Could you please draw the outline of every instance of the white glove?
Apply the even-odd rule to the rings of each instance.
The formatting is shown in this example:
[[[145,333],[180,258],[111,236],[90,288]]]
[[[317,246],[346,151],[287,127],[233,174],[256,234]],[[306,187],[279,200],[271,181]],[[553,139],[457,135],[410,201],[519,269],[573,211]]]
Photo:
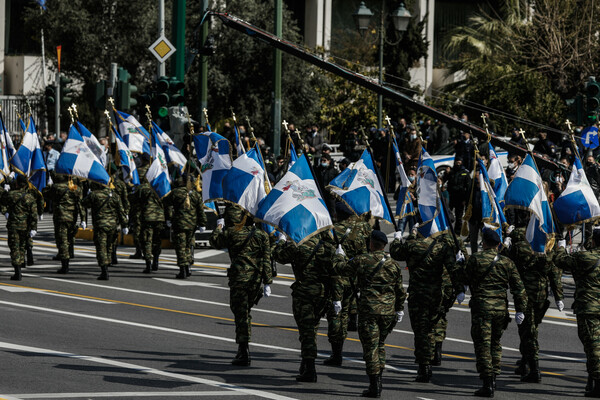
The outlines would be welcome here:
[[[39,220],[42,221],[43,221],[44,217],[43,219],[43,214],[40,214],[39,216]]]
[[[49,177],[46,186],[49,187],[53,185],[53,181],[51,177]]]
[[[335,252],[336,255],[340,255],[344,256],[345,254],[345,253],[341,245],[338,245],[338,246]]]
[[[562,239],[563,240],[559,240],[558,243],[558,247],[560,247],[565,248],[566,246],[566,240]]]
[[[460,249],[456,255],[456,262],[459,263],[463,262],[465,261],[465,257],[462,251]]]
[[[279,232],[278,237],[278,241],[286,242],[287,241],[287,237],[286,236],[283,232]]]
[[[84,221],[83,220],[80,224],[81,229],[84,229],[85,230],[87,226],[86,222]]]
[[[504,247],[508,249],[510,249],[510,248],[512,244],[512,239],[510,237],[506,237],[503,243]]]
[[[571,250],[571,254],[576,253],[580,251],[582,251],[584,250],[584,246],[580,245],[576,245],[578,246],[573,246],[573,248]]]
[[[564,307],[564,302],[561,300],[557,300],[556,303],[557,309],[561,312],[563,311]]]
[[[37,235],[37,231],[35,230],[31,230],[30,233],[30,237],[32,238],[36,236]]]
[[[223,218],[219,218],[217,221],[217,226],[221,225],[219,226],[224,227],[225,223]]]
[[[169,228],[171,228],[172,224],[170,220],[167,220],[166,222],[166,226]]]
[[[127,235],[129,231],[130,230],[126,227],[123,227],[121,231],[123,235]]]
[[[465,299],[465,294],[466,293],[462,292],[457,295],[456,300],[460,306],[461,303],[462,305],[462,303]]]
[[[203,226],[199,226],[201,227],[198,227],[197,231],[200,233],[204,233],[206,230],[207,229]]]
[[[519,325],[524,321],[525,317],[523,312],[517,312],[515,315],[515,320],[517,324],[518,325]]]
[[[9,217],[9,213],[5,213],[5,217],[8,221]]]
[[[402,232],[398,231],[394,233],[394,239],[398,239],[401,240],[402,238]]]
[[[515,228],[515,226],[514,225],[510,225],[506,230],[506,234],[509,235]]]
[[[396,320],[397,322],[401,322],[403,318],[404,314],[404,312],[402,311],[397,311],[396,313],[396,317],[397,319]]]
[[[342,308],[342,306],[341,301],[333,301],[333,305],[335,314],[337,315],[341,312]]]
[[[6,192],[10,191],[10,185],[8,184],[4,184],[4,189]]]
[[[264,290],[263,288],[264,297],[269,297],[271,294],[271,289],[269,284],[264,284]]]
[[[418,231],[419,223],[416,223],[413,227],[411,231],[411,232],[413,235],[417,235]]]

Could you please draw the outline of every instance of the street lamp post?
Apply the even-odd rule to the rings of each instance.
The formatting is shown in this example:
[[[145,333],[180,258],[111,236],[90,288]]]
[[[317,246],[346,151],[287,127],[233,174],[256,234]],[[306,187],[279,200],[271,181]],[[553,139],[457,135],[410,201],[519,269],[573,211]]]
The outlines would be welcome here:
[[[385,0],[381,0],[380,25],[378,33],[379,37],[379,84],[383,86],[383,57],[385,38],[385,21],[387,16],[385,12]],[[393,12],[389,16],[392,20],[396,31],[401,34],[406,31],[411,17],[410,12],[405,8],[404,3],[400,3],[399,7]],[[362,1],[353,16],[357,28],[362,35],[368,28],[370,21],[374,14]],[[378,98],[377,122],[378,128],[382,127],[383,96],[379,93]],[[399,43],[400,40],[395,44]]]

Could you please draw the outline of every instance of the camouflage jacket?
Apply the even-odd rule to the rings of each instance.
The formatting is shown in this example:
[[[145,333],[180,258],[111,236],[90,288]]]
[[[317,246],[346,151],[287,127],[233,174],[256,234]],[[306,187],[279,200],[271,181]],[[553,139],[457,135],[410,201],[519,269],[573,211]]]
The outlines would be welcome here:
[[[466,283],[466,279],[464,269],[464,264],[458,264],[456,261],[456,255],[457,251],[453,236],[449,233],[444,233],[441,238],[447,243],[444,259],[444,265],[442,277],[442,286],[443,296],[448,299],[452,298],[459,293],[464,291],[464,286]],[[459,238],[457,238],[459,248],[465,257],[465,263],[470,258],[463,241]],[[453,281],[452,277],[454,277],[454,285]]]
[[[128,196],[128,192],[129,190],[127,184],[123,181],[115,176],[114,175],[113,180],[114,189],[120,198],[124,209],[126,213],[129,213],[130,206]]]
[[[173,230],[177,232],[184,231],[195,231],[197,227],[205,227],[207,223],[207,219],[204,210],[204,205],[201,194],[195,190],[189,190],[183,185],[172,190],[171,194],[166,198],[167,210],[167,219],[171,219]]]
[[[358,313],[365,314],[391,315],[398,311],[403,310],[406,296],[403,286],[401,268],[395,261],[387,257],[380,268],[378,267],[386,255],[382,250],[367,254],[359,255],[349,260],[346,256],[336,255],[334,259],[334,266],[343,276],[357,277],[359,294],[358,301]],[[333,300],[341,300],[342,288],[336,283]]]
[[[465,269],[471,293],[471,300],[469,305],[474,312],[499,311],[508,311],[508,305],[507,290],[510,288],[517,312],[524,312],[527,305],[527,299],[525,289],[514,263],[507,257],[498,255],[499,258],[491,270],[490,267],[495,257],[498,253],[495,249],[488,249],[471,255]]]
[[[23,188],[9,191],[10,192],[2,192],[1,202],[2,206],[2,213],[9,213],[9,217],[7,221],[7,228],[9,231],[14,230],[22,231],[33,230],[37,230],[37,220],[38,216],[36,199],[33,196],[28,189]]]
[[[564,248],[559,248],[555,261],[565,269],[572,273],[576,285],[574,296],[575,301],[572,306],[574,314],[600,314],[600,268],[599,263],[600,257],[600,249],[593,249],[589,251],[580,251],[569,255]]]
[[[210,245],[217,249],[228,248],[231,261],[231,265],[227,273],[229,280],[229,285],[252,283],[259,285],[261,281],[266,284],[272,283],[271,255],[271,250],[268,235],[259,228],[254,226],[244,226],[240,229],[229,227],[224,229],[217,227],[212,233],[210,237]],[[251,238],[247,240],[250,234],[252,234]]]
[[[36,188],[28,188],[27,190],[34,198],[36,203],[36,207],[38,215],[42,214],[44,210],[45,206],[45,202],[44,197]]]
[[[78,185],[74,190],[70,190],[67,182],[62,182],[53,184],[46,193],[48,197],[52,202],[53,220],[63,222],[76,222],[78,218],[78,215],[83,215],[82,210],[83,208],[81,204],[82,198],[82,190]]]
[[[83,199],[82,204],[84,208],[92,210],[92,220],[94,228],[116,228],[118,224],[122,227],[127,227],[127,216],[123,207],[119,196],[111,189],[107,188],[103,188],[98,190],[94,190]]]
[[[135,201],[137,202],[140,209],[140,219],[141,223],[148,222],[165,222],[165,215],[163,206],[163,202],[147,181],[138,186],[136,192]]]
[[[292,241],[281,242],[275,247],[274,254],[275,260],[280,263],[285,264],[291,263],[296,281],[292,286],[293,296],[297,296],[309,298],[322,298],[332,295],[331,291],[339,278],[339,276],[333,266],[332,260],[335,250],[329,239],[327,239],[327,233],[321,233],[312,237],[301,245],[297,247]],[[313,250],[318,246],[317,250],[314,256],[311,257]]]

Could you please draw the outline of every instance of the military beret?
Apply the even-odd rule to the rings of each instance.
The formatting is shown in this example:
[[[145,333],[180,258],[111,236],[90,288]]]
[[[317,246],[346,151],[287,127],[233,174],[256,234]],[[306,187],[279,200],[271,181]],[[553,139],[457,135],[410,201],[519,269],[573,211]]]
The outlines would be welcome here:
[[[382,231],[378,230],[373,230],[371,234],[371,240],[373,240],[381,243],[386,244],[388,243],[388,239],[387,237]]]
[[[500,237],[497,232],[493,230],[488,228],[484,228],[482,233],[482,237],[485,243],[488,243],[499,244],[501,241]]]

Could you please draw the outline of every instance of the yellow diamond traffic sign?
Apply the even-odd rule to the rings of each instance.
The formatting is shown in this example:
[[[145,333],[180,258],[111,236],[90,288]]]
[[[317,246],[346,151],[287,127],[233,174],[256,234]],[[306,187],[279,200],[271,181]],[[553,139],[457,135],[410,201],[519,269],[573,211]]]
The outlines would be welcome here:
[[[168,58],[176,51],[175,47],[171,44],[167,38],[162,35],[149,47],[150,52],[157,58],[160,63],[164,62]]]

